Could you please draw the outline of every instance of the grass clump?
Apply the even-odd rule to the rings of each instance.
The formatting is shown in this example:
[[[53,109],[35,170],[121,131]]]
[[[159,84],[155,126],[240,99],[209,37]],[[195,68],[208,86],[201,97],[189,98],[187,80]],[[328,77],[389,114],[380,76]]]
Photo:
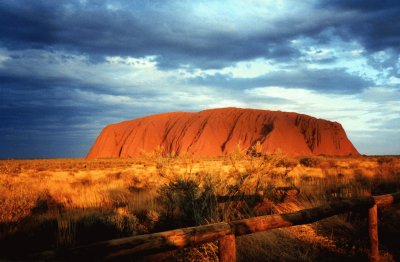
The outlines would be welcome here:
[[[212,184],[206,183],[201,187],[199,181],[178,179],[176,181],[172,181],[160,188],[158,192],[159,194],[158,201],[161,211],[161,223],[169,224],[173,221],[173,226],[180,227],[193,226],[203,224],[208,221],[214,220],[217,206],[215,189]]]

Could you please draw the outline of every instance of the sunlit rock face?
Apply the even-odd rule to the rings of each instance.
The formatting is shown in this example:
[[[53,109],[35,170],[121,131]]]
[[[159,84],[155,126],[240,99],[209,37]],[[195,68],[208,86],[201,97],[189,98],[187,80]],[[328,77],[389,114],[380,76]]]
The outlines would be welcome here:
[[[200,112],[176,112],[153,115],[106,126],[97,138],[87,157],[94,158],[120,157],[125,158],[139,156],[145,152],[150,152],[162,147],[165,153],[176,153],[180,155],[187,153],[202,157],[212,157],[225,155],[233,151],[239,143],[242,148],[249,148],[259,142],[263,151],[267,153],[280,152],[290,156],[331,155],[339,156],[344,155],[360,155],[347,137],[345,131],[339,123],[315,118],[307,115],[290,112],[235,108],[208,109]]]

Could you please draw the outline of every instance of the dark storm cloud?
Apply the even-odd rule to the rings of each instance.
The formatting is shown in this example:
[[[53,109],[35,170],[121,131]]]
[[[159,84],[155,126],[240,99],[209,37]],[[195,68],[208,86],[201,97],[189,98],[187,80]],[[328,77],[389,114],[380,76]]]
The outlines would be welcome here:
[[[90,122],[90,118],[86,109],[67,106],[56,106],[56,101],[44,95],[38,101],[38,97],[34,97],[32,93],[28,93],[15,95],[13,101],[8,100],[9,107],[3,105],[1,108],[0,121],[2,124],[0,128],[0,143],[2,150],[0,150],[0,158],[14,157],[23,158],[52,157],[72,156],[77,157],[83,156],[81,145],[90,146],[88,142],[91,140],[90,128],[84,128],[78,126]]]
[[[31,67],[32,75],[27,74],[29,70],[17,73],[13,63],[8,62],[6,67],[0,69],[0,149],[0,158],[15,157],[27,158],[36,157],[81,157],[85,155],[96,137],[103,127],[109,124],[165,111],[176,111],[183,107],[190,108],[189,101],[186,105],[177,100],[167,103],[160,98],[168,97],[169,90],[147,90],[143,88],[134,88],[123,86],[117,89],[110,83],[96,84],[65,76],[41,76],[35,75],[35,70]]]
[[[370,51],[377,51],[384,50],[388,48],[392,48],[398,51],[400,50],[400,22],[399,18],[400,10],[400,1],[396,0],[385,0],[381,1],[369,0],[356,0],[352,1],[342,0],[327,0],[320,3],[321,8],[332,8],[338,12],[350,11],[354,14],[335,26],[341,30],[337,31],[344,37],[349,38],[355,38],[361,41],[364,46]]]
[[[290,41],[297,36],[318,33],[321,29],[321,24],[301,21],[302,26],[292,27],[300,22],[289,17],[277,22],[267,30],[254,34],[248,34],[244,31],[227,32],[196,25],[185,25],[186,22],[174,17],[174,10],[169,10],[165,4],[160,4],[166,11],[160,9],[151,4],[133,4],[127,1],[115,1],[125,8],[117,10],[107,10],[105,1],[96,2],[92,1],[83,6],[76,1],[21,1],[17,2],[0,2],[0,39],[4,46],[10,49],[38,48],[45,49],[66,49],[88,54],[96,60],[101,60],[101,56],[110,55],[135,56],[157,55],[159,60],[159,66],[164,69],[190,65],[201,68],[219,68],[224,67],[234,62],[262,57],[284,61],[290,60],[300,56],[300,52],[291,46]]]
[[[4,72],[0,71],[0,126],[0,158],[15,157],[27,158],[36,157],[82,157],[88,150],[100,130],[107,124],[141,116],[154,112],[149,108],[143,105],[132,105],[113,103],[111,104],[101,100],[101,95],[112,96],[117,94],[112,92],[112,88],[103,86],[102,88],[75,80],[66,78],[43,78],[4,76]],[[149,97],[154,93],[146,94],[139,91],[137,95],[131,95],[138,98]],[[87,95],[91,93],[97,96],[91,99],[81,94],[83,89]],[[104,94],[101,90],[105,90]]]
[[[383,0],[379,1],[373,0],[354,0],[350,1],[346,0],[323,0],[322,3],[328,5],[337,7],[343,9],[347,9],[364,11],[373,12],[377,11],[390,9],[397,5],[398,5],[398,1],[394,0]]]
[[[400,39],[399,1],[323,1],[314,8],[330,12],[336,15],[319,15],[315,13],[313,17],[306,16],[286,17],[272,21],[268,24],[255,24],[254,28],[269,26],[264,30],[260,30],[253,34],[242,31],[222,31],[217,28],[186,24],[179,15],[179,11],[172,10],[166,3],[158,2],[128,1],[89,1],[85,4],[75,1],[39,1],[4,1],[0,3],[0,39],[3,45],[10,49],[38,48],[49,49],[66,49],[89,54],[95,62],[105,55],[135,56],[158,55],[160,68],[174,68],[182,66],[191,66],[203,68],[221,68],[234,62],[261,57],[283,61],[299,58],[300,54],[298,50],[292,47],[290,41],[303,36],[314,38],[322,42],[330,41],[333,35],[325,34],[327,30],[346,39],[358,38],[368,50],[377,51],[392,48],[398,50]],[[106,8],[109,3],[119,5],[119,9]]]
[[[23,94],[23,92],[31,90],[35,90],[39,92],[43,92],[52,87],[59,86],[72,86],[76,85],[75,81],[71,79],[67,78],[59,77],[39,77],[32,75],[26,76],[22,76],[10,74],[7,74],[6,70],[0,70],[0,76],[1,88],[4,90],[8,89],[15,90],[21,90]]]
[[[343,69],[298,69],[300,70],[283,71],[271,72],[255,78],[236,78],[229,75],[219,74],[203,76],[192,79],[193,83],[209,86],[216,86],[225,88],[244,89],[269,86],[278,86],[288,88],[300,88],[313,90],[322,93],[351,94],[359,93],[364,89],[370,86],[374,85],[374,83],[363,78],[348,73]]]
[[[192,66],[204,69],[216,69],[230,66],[233,63],[245,60],[249,60],[257,58],[264,57],[278,61],[288,62],[293,59],[300,56],[300,52],[283,42],[281,44],[256,42],[250,39],[246,40],[235,39],[231,36],[227,36],[226,38],[217,39],[212,39],[211,41],[219,44],[211,44],[206,48],[203,47],[199,49],[195,48],[191,48],[181,53],[176,52],[170,53],[165,53],[157,58],[159,68],[164,69],[172,69],[184,66]]]

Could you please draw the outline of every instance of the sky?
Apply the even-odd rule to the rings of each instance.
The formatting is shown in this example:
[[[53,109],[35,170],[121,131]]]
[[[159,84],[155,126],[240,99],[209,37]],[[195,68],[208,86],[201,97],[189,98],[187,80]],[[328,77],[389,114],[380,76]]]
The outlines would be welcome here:
[[[341,123],[351,141],[362,154],[400,154],[400,18],[400,1],[396,0],[277,0],[187,1],[69,0],[2,0],[0,4],[0,158],[39,158],[84,157],[104,125],[162,112],[179,111],[198,111],[209,108],[226,107],[253,108],[297,112]]]

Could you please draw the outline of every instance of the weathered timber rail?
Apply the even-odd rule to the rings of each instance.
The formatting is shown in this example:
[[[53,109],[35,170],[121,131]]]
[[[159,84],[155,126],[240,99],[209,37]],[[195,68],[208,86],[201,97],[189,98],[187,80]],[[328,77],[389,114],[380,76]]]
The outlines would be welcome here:
[[[312,208],[290,213],[261,216],[229,222],[223,222],[200,226],[178,229],[156,233],[123,238],[100,242],[84,246],[62,251],[48,251],[37,254],[31,258],[35,259],[46,260],[62,259],[71,260],[117,260],[126,257],[135,257],[183,248],[196,246],[205,243],[219,240],[219,255],[220,261],[236,261],[236,250],[235,237],[248,234],[267,231],[273,229],[312,223],[335,215],[346,213],[352,211],[364,211],[368,210],[369,232],[371,246],[370,261],[379,261],[378,236],[378,215],[377,211],[379,207],[390,206],[391,204],[400,203],[400,192],[391,194],[357,198],[338,201]]]

